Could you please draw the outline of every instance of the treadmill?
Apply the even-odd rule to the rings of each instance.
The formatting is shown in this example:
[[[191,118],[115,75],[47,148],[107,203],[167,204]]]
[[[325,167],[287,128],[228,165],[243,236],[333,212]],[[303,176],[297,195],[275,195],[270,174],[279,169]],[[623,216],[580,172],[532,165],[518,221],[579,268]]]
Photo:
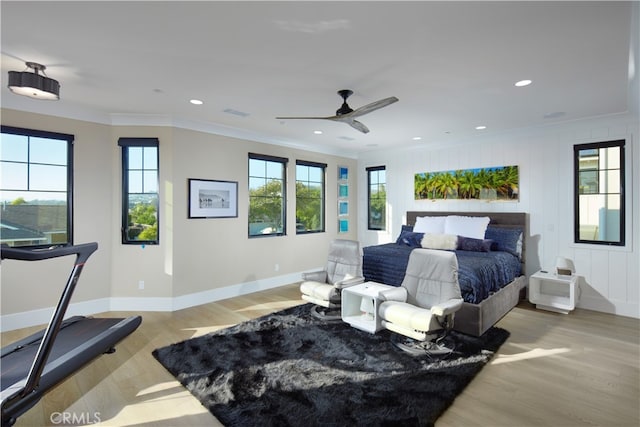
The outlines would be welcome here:
[[[1,371],[1,427],[13,425],[19,417],[36,404],[48,391],[100,355],[115,352],[115,345],[138,328],[142,320],[139,315],[126,318],[96,318],[76,316],[63,320],[83,267],[90,255],[97,250],[98,246],[96,242],[87,244],[56,246],[44,249],[29,249],[5,246],[0,246],[1,258],[26,261],[36,261],[76,254],[76,259],[65,287],[47,328],[1,349],[0,367]]]

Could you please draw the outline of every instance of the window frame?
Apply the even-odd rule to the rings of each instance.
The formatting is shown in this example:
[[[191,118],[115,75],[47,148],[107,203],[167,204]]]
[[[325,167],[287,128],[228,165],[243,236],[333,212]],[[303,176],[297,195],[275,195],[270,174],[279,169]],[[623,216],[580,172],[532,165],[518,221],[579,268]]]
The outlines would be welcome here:
[[[386,184],[387,186],[386,178],[386,166],[382,165],[380,166],[366,167],[367,177],[367,229],[373,231],[385,231],[387,227],[386,216]],[[382,227],[376,227],[372,225],[371,208],[371,191],[372,181],[371,183],[372,172],[378,172],[382,170],[385,170],[385,180],[383,185],[385,186],[385,213],[383,219],[384,223]],[[378,181],[377,185],[381,184]]]
[[[72,245],[74,242],[74,223],[73,218],[74,208],[73,204],[74,198],[74,149],[75,135],[62,133],[1,125],[0,128],[0,133],[24,136],[28,138],[32,137],[67,141],[66,170],[66,180],[67,184],[66,195],[66,211],[67,215],[66,228],[66,242],[54,242],[54,244],[68,244]],[[42,243],[44,244],[26,245],[19,245],[20,247],[29,248],[36,248],[49,247],[53,243]],[[28,159],[27,164],[29,168],[31,163]],[[15,190],[5,190],[8,191],[17,191]],[[32,190],[26,190],[27,192]]]
[[[247,228],[248,238],[262,238],[287,235],[287,170],[289,158],[253,153],[249,152],[247,160],[248,194],[248,205]],[[256,160],[268,162],[279,163],[282,169],[282,187],[281,208],[282,230],[274,233],[256,234],[251,234],[251,202],[252,198],[251,193],[251,160]],[[268,181],[265,170],[265,176],[256,176],[253,178],[263,178]]]
[[[588,244],[623,247],[626,245],[626,199],[625,195],[626,173],[625,152],[626,140],[621,139],[617,140],[605,141],[574,145],[574,185],[573,189],[574,195],[574,243],[579,244]],[[582,150],[597,150],[612,147],[619,147],[620,155],[619,161],[620,165],[619,171],[620,203],[619,215],[620,233],[618,240],[596,240],[582,239],[580,236],[580,198],[581,194],[579,189],[580,185],[580,157],[579,152]],[[598,174],[609,169],[601,169],[599,167],[594,171]],[[610,192],[602,193],[599,192],[595,193],[585,193],[588,194],[619,194]]]
[[[327,165],[328,164],[303,160],[296,160],[296,180],[295,178],[296,186],[296,234],[308,234],[326,232],[326,175]],[[298,231],[298,217],[297,213],[298,205],[298,190],[297,186],[298,182],[303,182],[298,179],[297,169],[300,166],[313,168],[317,168],[321,170],[321,192],[320,205],[321,225],[320,229],[314,230],[308,230]],[[308,183],[312,181],[305,181]]]
[[[158,245],[160,242],[160,155],[159,142],[158,138],[139,138],[123,137],[118,139],[118,144],[121,148],[122,172],[122,192],[121,240],[122,245]],[[139,148],[150,147],[156,148],[156,161],[157,169],[144,169],[144,162],[141,170],[155,170],[157,181],[156,185],[157,191],[156,219],[157,229],[156,240],[138,240],[130,239],[127,234],[129,211],[129,152],[128,148]]]

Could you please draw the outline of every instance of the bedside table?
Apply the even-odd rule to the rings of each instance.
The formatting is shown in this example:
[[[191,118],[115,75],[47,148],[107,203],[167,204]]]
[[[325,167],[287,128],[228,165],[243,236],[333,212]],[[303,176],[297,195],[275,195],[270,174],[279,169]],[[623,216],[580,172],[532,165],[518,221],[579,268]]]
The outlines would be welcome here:
[[[381,321],[377,314],[378,306],[380,302],[378,294],[380,291],[395,288],[395,287],[374,282],[366,282],[358,285],[343,288],[341,296],[341,316],[343,321],[360,330],[374,334],[382,329]],[[370,313],[362,313],[363,298],[369,305]]]
[[[536,308],[567,314],[575,308],[577,287],[577,275],[565,276],[543,271],[538,271],[529,278],[529,302],[536,304]]]

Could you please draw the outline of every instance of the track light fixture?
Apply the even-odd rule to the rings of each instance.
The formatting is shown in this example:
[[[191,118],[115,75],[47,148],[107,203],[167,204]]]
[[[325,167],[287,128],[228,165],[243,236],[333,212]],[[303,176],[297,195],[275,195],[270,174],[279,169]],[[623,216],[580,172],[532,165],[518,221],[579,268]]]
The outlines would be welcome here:
[[[49,100],[59,100],[59,93],[60,85],[57,81],[46,76],[44,72],[46,66],[33,62],[26,62],[26,66],[34,71],[33,72],[27,71],[18,72],[16,71],[9,71],[9,79],[8,88],[14,93],[36,99]]]

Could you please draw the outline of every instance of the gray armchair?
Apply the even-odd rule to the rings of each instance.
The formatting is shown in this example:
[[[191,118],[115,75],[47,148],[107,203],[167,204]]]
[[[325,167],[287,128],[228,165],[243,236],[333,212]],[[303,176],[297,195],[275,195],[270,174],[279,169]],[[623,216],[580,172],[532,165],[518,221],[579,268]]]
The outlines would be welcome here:
[[[365,282],[362,273],[362,257],[359,242],[345,239],[335,239],[330,243],[327,264],[323,270],[303,273],[303,281],[300,286],[303,299],[314,304],[312,312],[315,316],[329,320],[340,319],[341,292],[343,288]]]
[[[427,353],[436,354],[447,353],[451,351],[440,344],[445,335],[453,326],[455,312],[462,307],[463,301],[458,282],[458,262],[454,252],[426,249],[414,249],[410,256],[405,277],[400,287],[382,291],[379,295],[381,302],[378,311],[382,327],[408,338],[402,341],[395,339],[395,344],[404,351],[421,354]]]

